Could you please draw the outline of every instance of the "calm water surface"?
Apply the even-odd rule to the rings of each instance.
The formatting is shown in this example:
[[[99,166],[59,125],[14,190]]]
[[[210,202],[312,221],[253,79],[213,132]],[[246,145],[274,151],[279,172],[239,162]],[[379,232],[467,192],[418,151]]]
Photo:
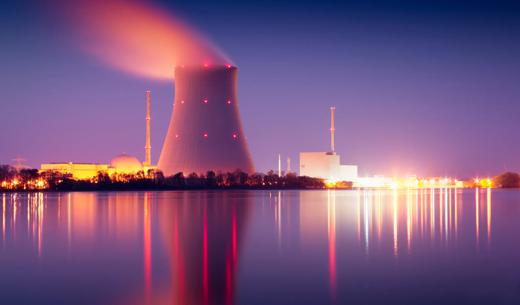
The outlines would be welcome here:
[[[520,304],[520,191],[481,190],[323,191],[230,191],[174,192],[124,192],[0,194],[1,224],[0,260],[0,304],[188,304],[242,304],[246,305],[311,304]]]

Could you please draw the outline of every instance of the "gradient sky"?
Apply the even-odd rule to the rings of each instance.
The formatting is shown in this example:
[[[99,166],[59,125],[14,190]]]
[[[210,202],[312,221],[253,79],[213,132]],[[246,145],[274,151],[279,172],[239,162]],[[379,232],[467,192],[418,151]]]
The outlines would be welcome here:
[[[299,151],[324,151],[328,149],[329,105],[336,105],[336,147],[344,163],[358,164],[362,175],[383,174],[454,175],[460,177],[497,174],[506,170],[520,171],[520,57],[520,5],[506,1],[283,1],[201,1],[155,1],[164,11],[179,16],[208,37],[239,66],[239,103],[246,134],[258,170],[263,171],[276,167],[277,153],[291,157],[296,169]],[[152,89],[152,159],[157,162],[171,113],[174,90],[173,82],[139,77],[116,69],[83,52],[75,45],[72,32],[60,21],[51,5],[40,2],[4,1],[0,4],[0,163],[11,163],[11,159],[20,156],[33,166],[52,161],[107,162],[116,155],[124,152],[144,158],[144,90]]]

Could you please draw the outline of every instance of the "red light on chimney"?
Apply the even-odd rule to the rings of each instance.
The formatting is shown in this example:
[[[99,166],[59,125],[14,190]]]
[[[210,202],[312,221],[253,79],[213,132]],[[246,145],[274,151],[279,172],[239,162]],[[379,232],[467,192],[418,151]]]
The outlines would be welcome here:
[[[233,139],[237,139],[237,137],[238,137],[236,133],[235,133],[232,135]]]
[[[229,100],[228,99],[227,104],[231,104],[231,100]]]
[[[205,132],[203,135],[204,138],[207,138],[208,136],[207,132],[206,134]]]
[[[206,105],[208,103],[208,99],[204,99],[203,101]]]
[[[232,67],[231,66],[229,63],[227,66],[228,69]]]

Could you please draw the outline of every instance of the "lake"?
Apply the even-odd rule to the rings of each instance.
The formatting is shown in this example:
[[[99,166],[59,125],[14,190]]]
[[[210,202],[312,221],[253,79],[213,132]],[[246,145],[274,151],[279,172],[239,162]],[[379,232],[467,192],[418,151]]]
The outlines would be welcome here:
[[[0,194],[1,222],[0,261],[0,304],[97,304],[198,304],[236,304],[251,305],[312,304],[520,304],[520,191],[481,189],[438,189],[432,190],[233,191],[25,193]]]

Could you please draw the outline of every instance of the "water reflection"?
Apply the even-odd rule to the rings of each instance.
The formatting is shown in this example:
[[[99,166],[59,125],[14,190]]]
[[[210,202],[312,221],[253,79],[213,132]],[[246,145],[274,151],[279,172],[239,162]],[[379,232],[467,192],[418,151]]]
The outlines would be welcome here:
[[[494,192],[490,189],[463,190],[457,189],[421,189],[417,190],[296,191],[282,192],[171,192],[52,193],[2,194],[1,214],[2,238],[0,255],[2,269],[0,294],[18,303],[47,304],[64,303],[89,304],[283,304],[293,299],[302,304],[340,303],[350,298],[378,303],[369,288],[376,291],[389,284],[359,286],[367,276],[377,283],[378,279],[424,267],[415,259],[428,257],[433,263],[441,251],[471,256],[491,247],[492,231],[497,222],[491,217],[501,205],[493,205]],[[6,280],[18,276],[20,270],[27,270],[23,285]],[[408,264],[409,269],[396,270],[397,263]],[[394,301],[403,301],[402,296],[389,294]],[[93,292],[84,295],[85,284]],[[45,289],[28,288],[43,285]]]
[[[463,213],[462,204],[462,194],[465,190],[449,189],[420,189],[418,190],[391,191],[371,190],[361,191],[362,200],[355,210],[356,214],[356,224],[357,238],[364,248],[366,255],[370,253],[372,244],[381,245],[385,238],[384,232],[391,232],[392,246],[392,254],[397,257],[404,251],[408,253],[413,251],[414,244],[423,242],[448,244],[457,240],[459,232],[459,227],[462,217],[465,224],[469,221]],[[486,233],[484,237],[488,243],[491,239],[492,189],[475,189],[473,217],[475,247],[479,247],[482,227],[485,226]],[[345,199],[340,197],[342,203],[348,204]],[[336,195],[333,191],[330,196],[334,196],[333,201]],[[392,230],[384,230],[388,225]],[[470,213],[469,206],[465,212]],[[376,227],[376,234],[373,233]],[[481,207],[485,204],[485,209]]]

